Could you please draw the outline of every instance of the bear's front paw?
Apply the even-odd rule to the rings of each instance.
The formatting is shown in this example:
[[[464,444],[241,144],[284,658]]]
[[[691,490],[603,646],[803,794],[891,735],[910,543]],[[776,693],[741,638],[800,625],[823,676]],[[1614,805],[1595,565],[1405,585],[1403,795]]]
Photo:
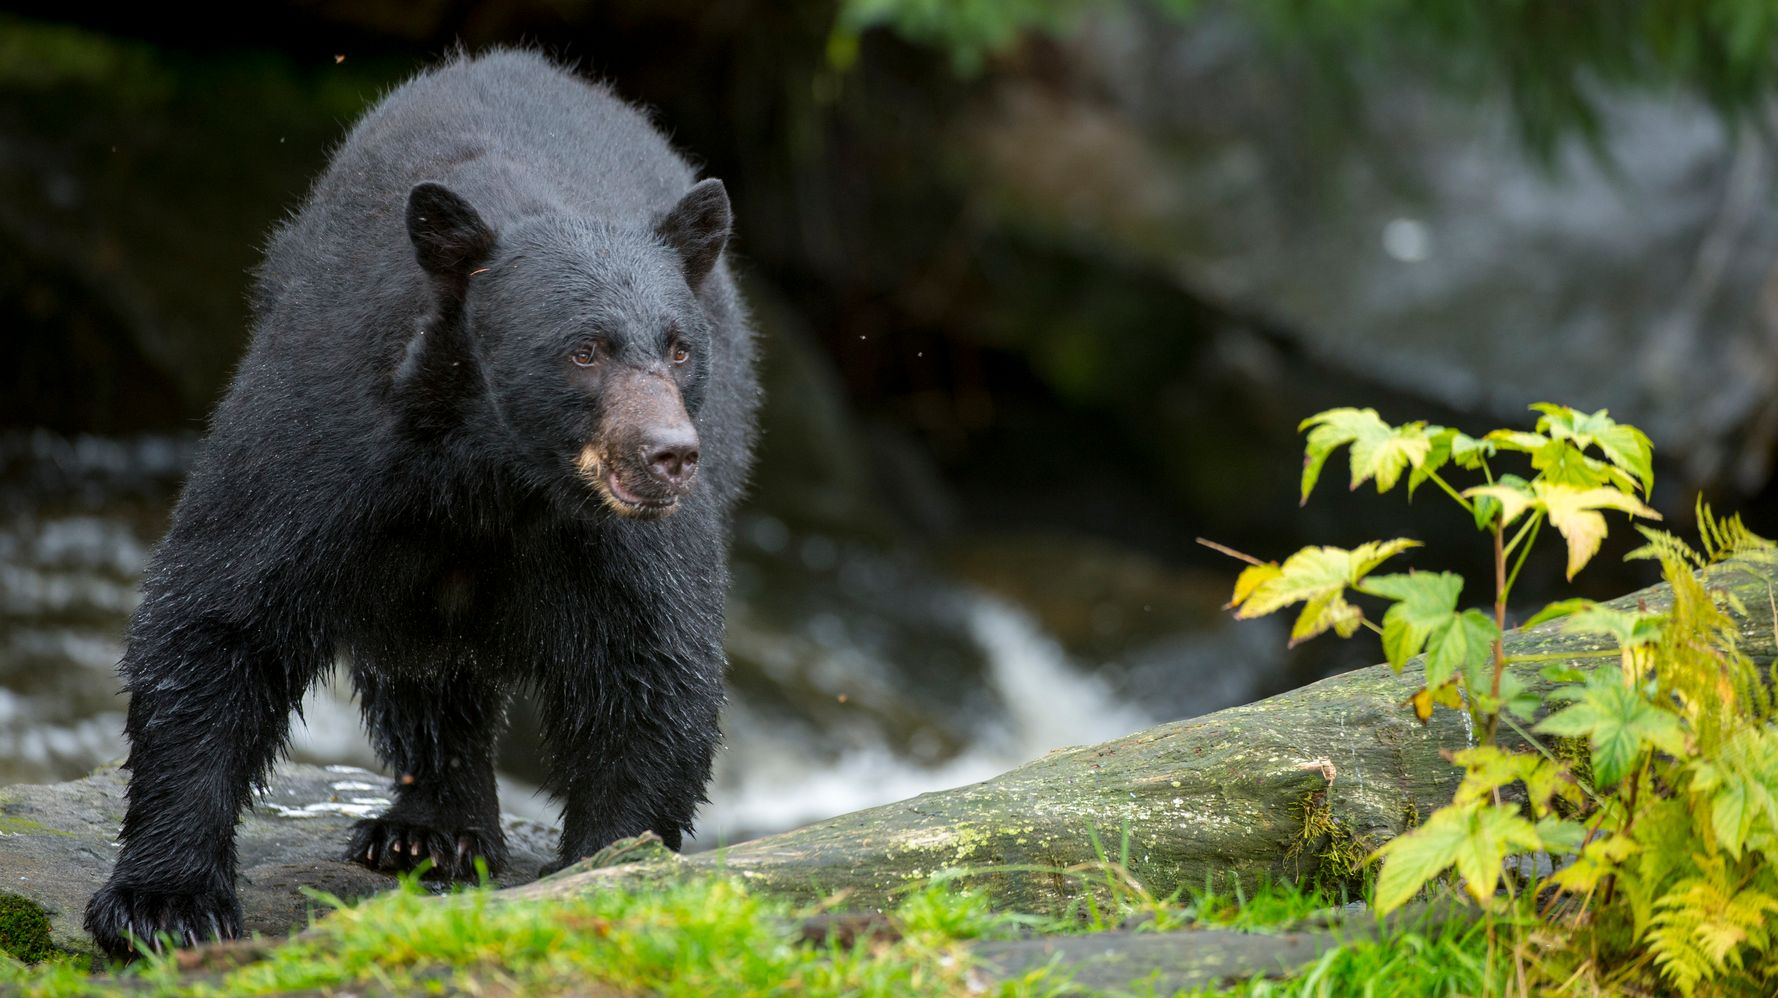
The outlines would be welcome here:
[[[222,889],[186,892],[159,890],[108,883],[93,896],[86,909],[85,928],[104,952],[117,958],[138,955],[143,947],[160,953],[170,940],[173,947],[188,947],[207,942],[239,938],[242,934],[242,910],[232,890]]]
[[[503,836],[497,831],[492,835],[474,828],[447,831],[389,816],[361,820],[356,823],[345,858],[375,870],[387,872],[400,872],[413,869],[427,859],[432,864],[425,875],[456,881],[474,881],[477,877],[475,859],[483,859],[490,875],[496,874],[506,861]]]

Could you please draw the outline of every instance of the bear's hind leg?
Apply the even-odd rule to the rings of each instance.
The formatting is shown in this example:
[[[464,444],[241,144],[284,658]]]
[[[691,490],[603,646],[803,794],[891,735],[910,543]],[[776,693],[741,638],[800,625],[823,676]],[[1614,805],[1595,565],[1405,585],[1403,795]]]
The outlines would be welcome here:
[[[430,860],[428,875],[456,881],[473,881],[477,876],[475,860],[481,858],[492,876],[505,865],[506,847],[500,821],[492,757],[505,714],[506,693],[463,670],[430,681],[395,680],[359,669],[354,676],[371,741],[383,762],[396,774],[395,803],[382,815],[357,822],[344,858],[378,870],[400,872]]]

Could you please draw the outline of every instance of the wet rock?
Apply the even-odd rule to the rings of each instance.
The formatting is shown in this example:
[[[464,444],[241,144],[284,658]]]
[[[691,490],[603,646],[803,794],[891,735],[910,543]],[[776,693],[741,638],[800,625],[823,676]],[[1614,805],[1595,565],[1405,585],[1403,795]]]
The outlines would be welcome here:
[[[1332,120],[1322,78],[1293,66],[1229,17],[1167,18],[1157,14],[1098,19],[1057,57],[1068,71],[1007,75],[959,134],[973,137],[976,186],[997,192],[1003,222],[1094,253],[1144,260],[1187,292],[1283,329],[1328,368],[1365,372],[1379,381],[1487,418],[1522,418],[1526,403],[1547,399],[1610,409],[1684,451],[1686,470],[1695,480],[1726,476],[1747,490],[1768,478],[1778,411],[1770,401],[1778,364],[1771,295],[1778,252],[1778,218],[1769,209],[1778,191],[1766,142],[1733,134],[1701,104],[1675,97],[1603,96],[1600,145],[1576,137],[1559,144],[1547,166],[1526,153],[1500,95],[1461,100],[1384,73],[1361,74],[1348,107],[1363,107],[1363,121]]]
[[[287,764],[280,766],[239,827],[240,891],[247,930],[275,937],[306,926],[310,914],[327,907],[304,894],[305,887],[348,900],[394,888],[397,879],[338,859],[352,822],[387,807],[388,780],[355,767]],[[108,767],[80,780],[50,785],[19,785],[0,789],[0,909],[10,912],[8,924],[18,921],[21,900],[48,917],[48,942],[63,951],[91,952],[90,942],[80,925],[87,899],[107,878],[118,850],[113,839],[123,816],[126,773]],[[512,860],[499,882],[505,885],[529,882],[553,853],[555,833],[539,823],[508,817],[504,823]]]

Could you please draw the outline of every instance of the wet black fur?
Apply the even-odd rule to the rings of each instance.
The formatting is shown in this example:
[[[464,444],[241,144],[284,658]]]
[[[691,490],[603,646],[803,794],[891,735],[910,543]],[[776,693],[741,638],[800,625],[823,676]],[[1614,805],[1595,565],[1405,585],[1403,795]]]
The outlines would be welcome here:
[[[241,932],[233,832],[239,813],[282,749],[299,698],[339,659],[351,671],[376,748],[400,781],[389,813],[360,824],[348,847],[352,859],[394,869],[431,857],[451,876],[467,876],[476,854],[498,867],[504,855],[491,760],[508,695],[528,686],[542,701],[551,790],[564,805],[561,863],[587,855],[616,838],[652,830],[676,847],[702,800],[718,733],[728,517],[747,471],[755,397],[751,332],[721,251],[729,217],[721,185],[699,185],[690,214],[668,215],[693,186],[693,171],[636,110],[528,52],[455,60],[398,88],[359,121],[301,209],[272,237],[256,290],[254,335],[145,578],[121,670],[129,691],[130,787],[117,867],[87,908],[87,929],[111,953],[164,931],[179,944]],[[697,485],[670,517],[623,519],[604,506],[572,461],[598,428],[599,401],[561,376],[574,341],[597,330],[624,363],[657,367],[672,326],[693,350],[687,369],[672,371],[703,445]]]

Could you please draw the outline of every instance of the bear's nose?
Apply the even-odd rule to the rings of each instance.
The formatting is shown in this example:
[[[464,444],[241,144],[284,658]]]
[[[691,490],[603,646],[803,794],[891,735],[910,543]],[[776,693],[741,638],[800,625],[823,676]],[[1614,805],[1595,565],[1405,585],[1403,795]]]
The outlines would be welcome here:
[[[670,431],[655,437],[644,450],[645,462],[650,473],[664,484],[677,489],[686,487],[696,473],[699,456],[699,444],[696,435],[688,429],[684,431]]]

